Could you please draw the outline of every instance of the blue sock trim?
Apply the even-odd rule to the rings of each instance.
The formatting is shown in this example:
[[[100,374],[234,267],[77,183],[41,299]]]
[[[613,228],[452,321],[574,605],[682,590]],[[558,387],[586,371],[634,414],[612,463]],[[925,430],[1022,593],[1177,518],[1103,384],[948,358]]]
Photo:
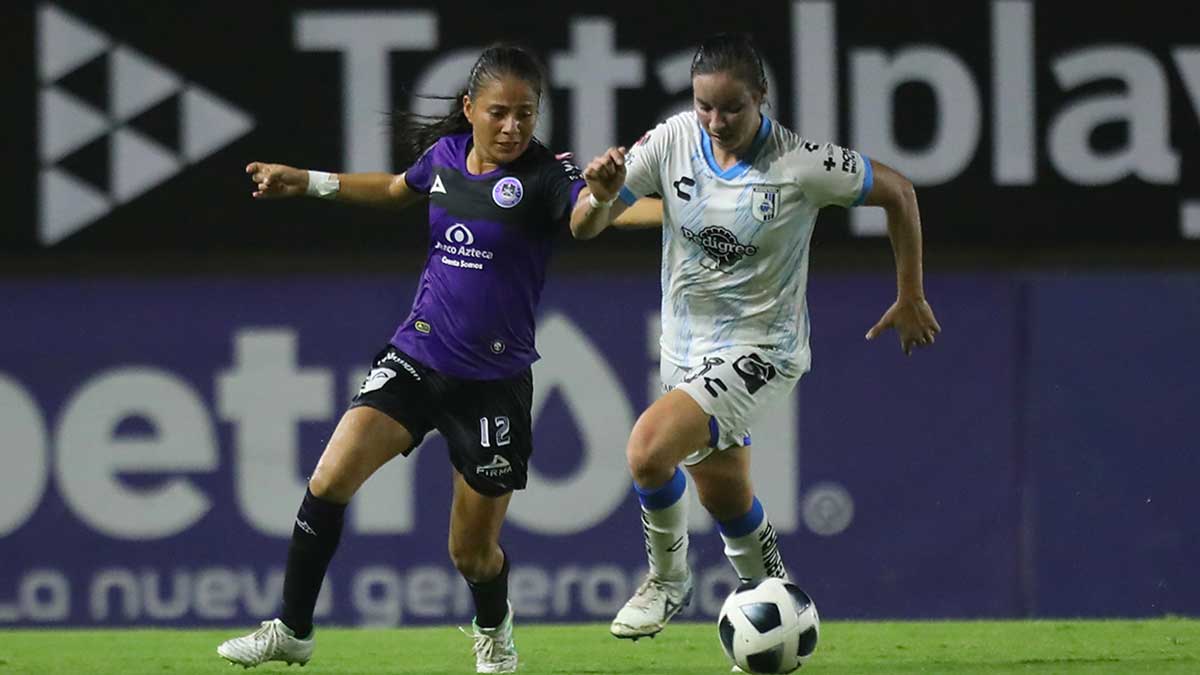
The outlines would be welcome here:
[[[736,538],[749,534],[759,527],[765,518],[764,510],[760,501],[755,497],[749,512],[737,518],[726,521],[719,521],[718,526],[720,531],[725,537]]]
[[[718,450],[718,446],[720,435],[720,430],[718,422],[715,416],[710,416],[709,422],[710,440],[709,448],[710,447]]]
[[[686,489],[686,479],[681,469],[677,467],[673,476],[665,485],[654,489],[645,489],[634,483],[635,490],[643,507],[648,510],[659,510],[667,508],[679,501]]]

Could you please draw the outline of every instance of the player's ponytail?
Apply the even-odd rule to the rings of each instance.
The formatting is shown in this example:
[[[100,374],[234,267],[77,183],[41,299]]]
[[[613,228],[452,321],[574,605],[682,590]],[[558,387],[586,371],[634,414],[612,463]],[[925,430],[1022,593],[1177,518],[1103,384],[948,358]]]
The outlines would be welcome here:
[[[463,112],[463,96],[474,98],[487,83],[507,75],[516,76],[528,83],[540,101],[544,87],[545,71],[538,59],[528,50],[515,45],[497,44],[485,49],[472,67],[466,87],[454,97],[436,96],[420,96],[425,99],[450,101],[450,110],[443,116],[430,116],[407,111],[396,111],[392,116],[394,147],[394,165],[399,168],[410,166],[424,151],[442,137],[467,132],[473,128]]]
[[[464,89],[454,96],[420,96],[420,98],[449,101],[449,111],[441,117],[420,114],[410,111],[397,111],[392,114],[392,129],[394,142],[393,161],[396,168],[400,170],[412,165],[421,154],[441,137],[470,131],[472,127],[463,112],[462,101],[468,90]]]
[[[742,33],[720,33],[705,39],[696,51],[691,64],[691,76],[723,72],[730,73],[765,98],[768,92],[767,80],[761,55],[748,34]]]

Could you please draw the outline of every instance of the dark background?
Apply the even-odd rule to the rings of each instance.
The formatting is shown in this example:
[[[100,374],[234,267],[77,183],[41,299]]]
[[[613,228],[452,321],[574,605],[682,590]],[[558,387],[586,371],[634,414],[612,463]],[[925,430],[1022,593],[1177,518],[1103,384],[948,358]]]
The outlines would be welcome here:
[[[0,10],[5,156],[1,189],[6,209],[0,229],[0,270],[17,275],[72,272],[274,271],[356,268],[380,271],[413,270],[421,259],[403,252],[426,241],[422,209],[396,214],[303,200],[288,203],[254,204],[242,168],[253,158],[337,171],[342,158],[342,68],[339,53],[302,51],[293,43],[293,19],[300,11],[425,8],[438,13],[438,51],[391,53],[393,104],[402,105],[417,73],[444,51],[507,38],[531,45],[545,57],[568,47],[571,16],[589,16],[571,5],[551,4],[529,11],[498,11],[486,3],[419,4],[215,3],[64,2],[54,5],[255,116],[253,131],[59,243],[47,248],[38,242],[36,4],[13,3]],[[997,186],[992,174],[991,117],[999,102],[992,100],[990,3],[846,1],[836,3],[839,87],[839,143],[851,145],[850,50],[871,47],[889,54],[912,45],[933,45],[956,54],[971,72],[981,103],[981,138],[969,167],[953,180],[936,186],[918,186],[930,267],[1153,266],[1194,267],[1200,260],[1200,245],[1180,236],[1179,204],[1195,190],[1200,128],[1171,52],[1195,39],[1189,22],[1163,4],[1102,3],[1080,12],[1074,2],[1034,4],[1038,174],[1034,186]],[[1120,82],[1100,81],[1062,92],[1052,71],[1053,60],[1074,49],[1116,43],[1147,51],[1168,77],[1170,141],[1181,157],[1180,181],[1174,185],[1151,185],[1135,177],[1098,187],[1072,185],[1051,167],[1044,145],[1050,120],[1066,105],[1089,95],[1121,92]],[[640,50],[646,57],[646,88],[617,90],[617,143],[636,139],[675,97],[661,90],[654,72],[657,58],[693,46],[699,37],[722,29],[751,31],[778,77],[772,114],[792,124],[791,2],[756,2],[752,11],[730,3],[667,4],[619,2],[606,6],[615,23],[617,48]],[[815,270],[889,266],[891,256],[884,241],[851,235],[844,211],[829,210],[816,233]],[[608,235],[583,246],[570,241],[563,248],[575,265],[652,264],[657,257],[658,234]],[[937,120],[933,94],[924,84],[904,84],[896,90],[893,115],[898,140],[910,149],[930,142]],[[109,143],[103,137],[59,163],[102,190],[109,180]],[[108,101],[104,56],[56,84],[100,108]],[[132,123],[168,146],[179,141],[179,102],[170,99]],[[570,91],[552,88],[555,126],[550,145],[562,150],[569,141]],[[1127,126],[1119,122],[1098,126],[1091,138],[1096,149],[1119,148],[1127,139]],[[380,110],[381,143],[388,116]]]

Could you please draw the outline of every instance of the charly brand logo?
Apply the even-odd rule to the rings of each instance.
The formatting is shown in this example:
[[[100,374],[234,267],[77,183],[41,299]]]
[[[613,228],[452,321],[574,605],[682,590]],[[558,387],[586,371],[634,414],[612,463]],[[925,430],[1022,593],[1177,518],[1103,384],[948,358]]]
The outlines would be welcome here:
[[[495,203],[502,208],[511,208],[517,205],[521,200],[523,196],[523,184],[515,177],[510,176],[500,179],[495,185],[492,192],[492,196]]]
[[[701,246],[710,258],[716,262],[719,267],[730,267],[744,257],[754,255],[759,251],[756,246],[741,243],[733,232],[723,227],[715,226],[704,227],[699,234],[683,226],[682,233],[686,239]]]
[[[40,206],[38,233],[40,242],[47,247],[61,241],[238,139],[255,127],[253,117],[130,47],[48,2],[38,8],[38,23]],[[176,104],[180,137],[174,143],[165,143],[140,130],[141,117]],[[108,152],[107,177],[94,181],[66,170],[73,157],[97,147]],[[86,100],[71,89],[73,84],[91,89],[78,78],[94,72],[92,79],[103,78],[105,104]],[[95,70],[88,68],[98,63],[103,67]]]

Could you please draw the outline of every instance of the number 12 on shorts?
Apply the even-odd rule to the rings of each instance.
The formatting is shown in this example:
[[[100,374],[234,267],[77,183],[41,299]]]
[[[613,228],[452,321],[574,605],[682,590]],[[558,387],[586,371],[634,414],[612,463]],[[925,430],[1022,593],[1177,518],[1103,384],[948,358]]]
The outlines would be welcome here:
[[[508,445],[511,441],[510,436],[510,422],[508,416],[496,416],[493,421],[495,429],[495,443],[497,447]],[[487,417],[481,417],[479,421],[480,423],[480,445],[486,448],[491,447],[491,440],[492,434],[490,434],[489,421]]]

